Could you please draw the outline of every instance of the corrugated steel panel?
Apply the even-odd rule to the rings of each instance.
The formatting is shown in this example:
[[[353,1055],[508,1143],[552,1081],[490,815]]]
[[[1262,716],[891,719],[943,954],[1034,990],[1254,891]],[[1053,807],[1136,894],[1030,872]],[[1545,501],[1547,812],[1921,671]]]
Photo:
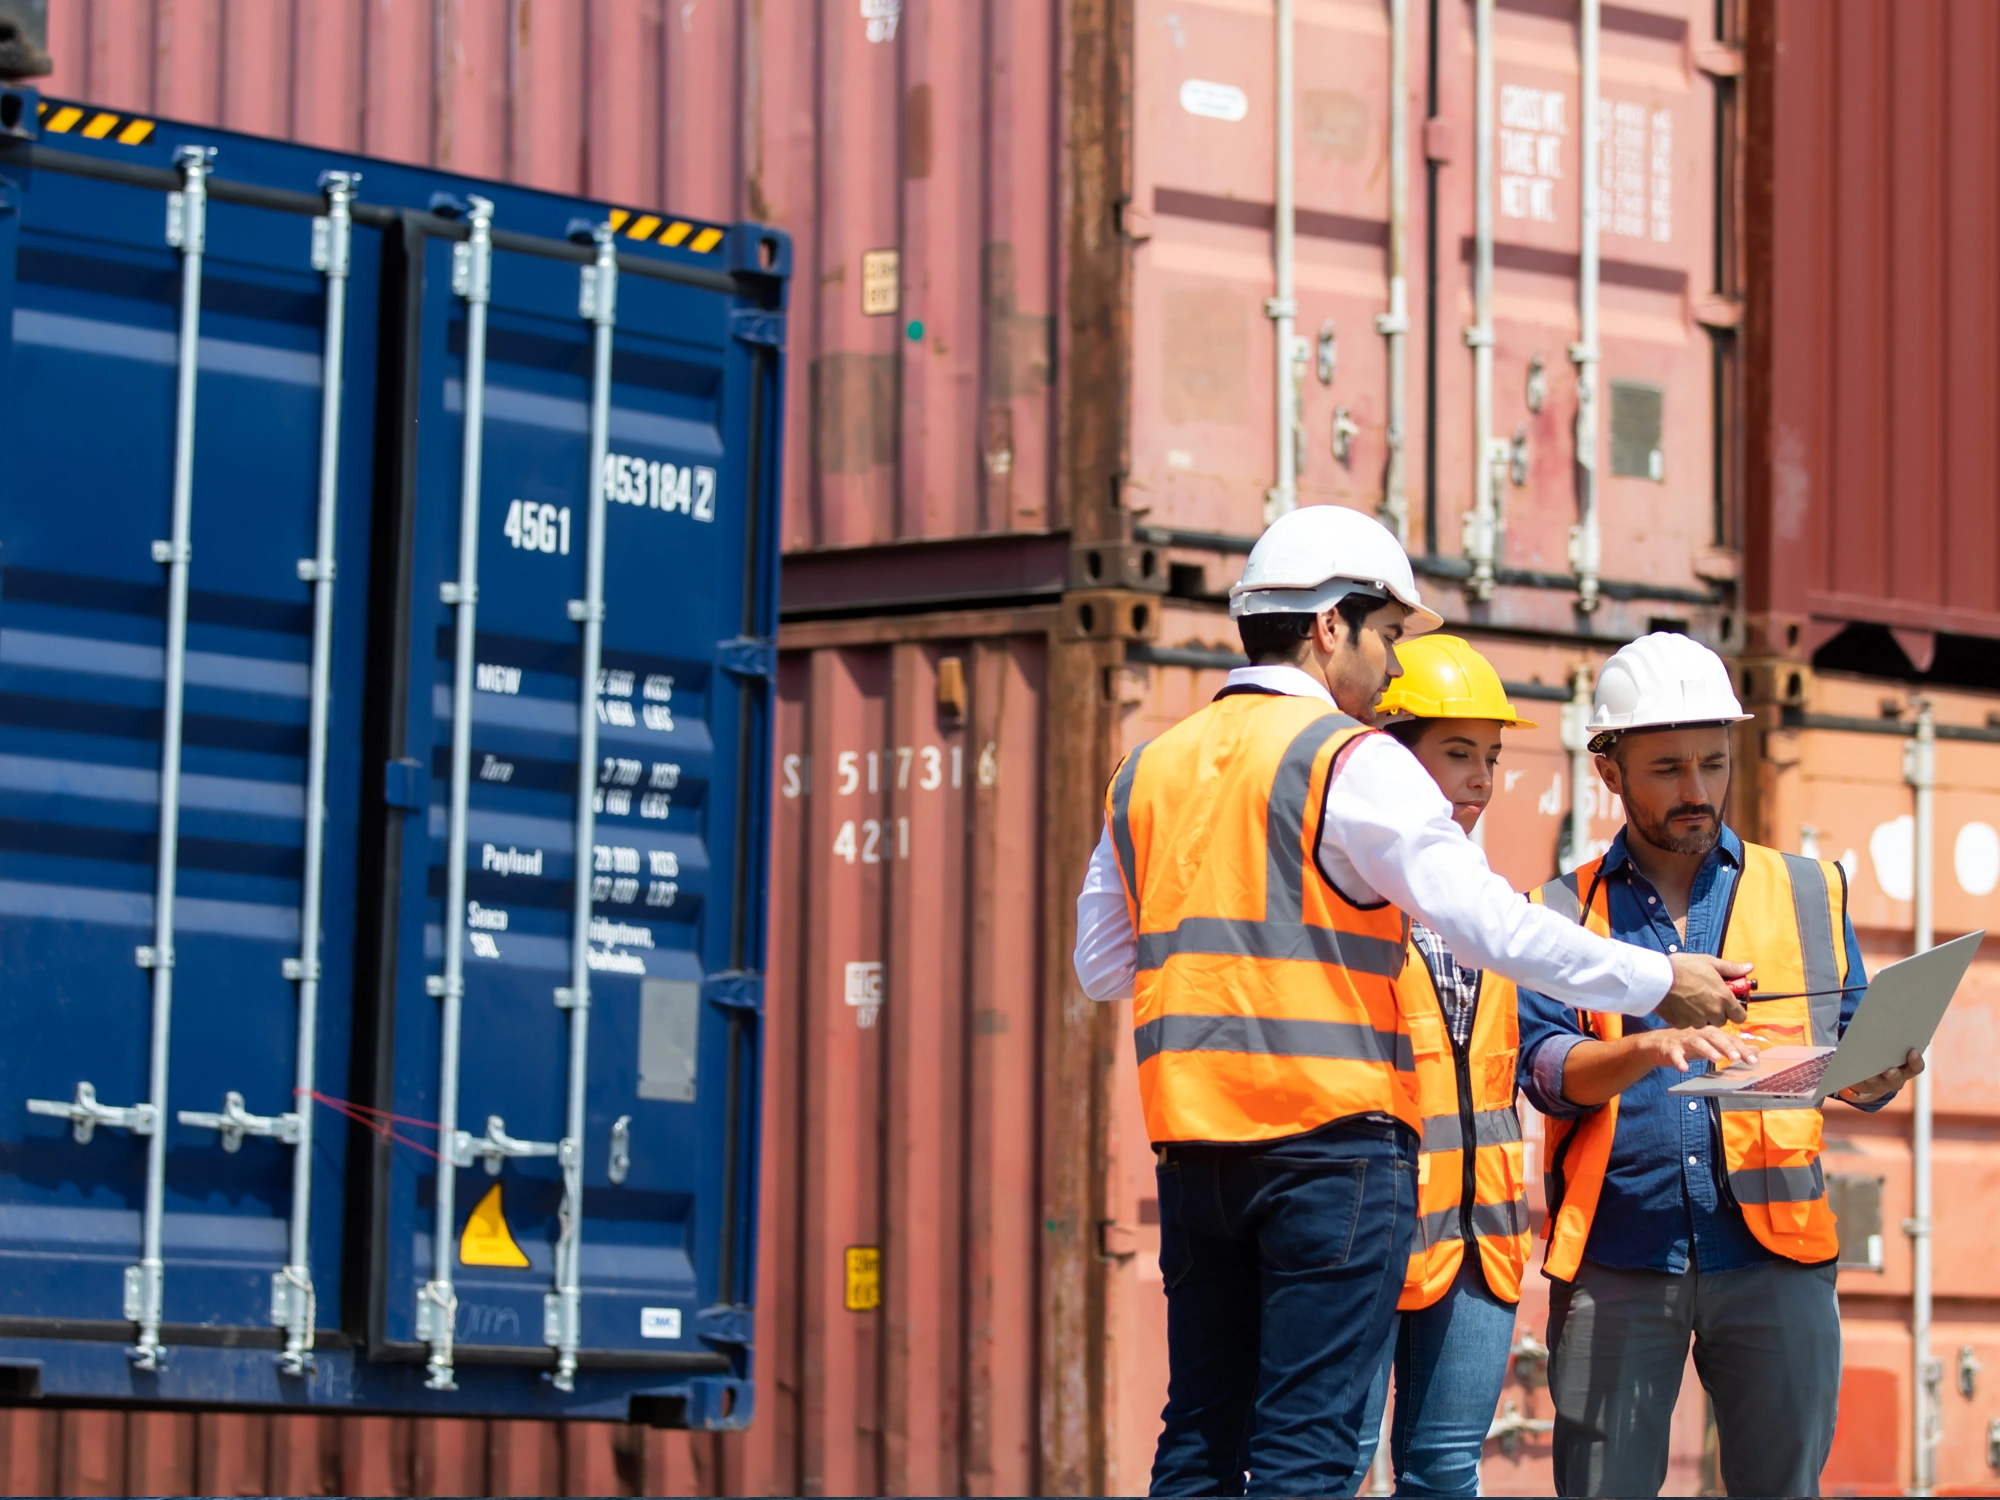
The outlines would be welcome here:
[[[779,768],[768,1055],[762,1261],[770,1292],[759,1307],[759,1343],[770,1365],[758,1420],[747,1439],[750,1489],[802,1493],[1010,1493],[1035,1489],[1038,1268],[1039,895],[1046,644],[1040,635],[826,648],[785,657],[779,683]]]
[[[52,92],[629,204],[662,204],[716,219],[750,216],[794,230],[806,275],[793,298],[788,430],[787,545],[822,547],[1052,526],[1058,0],[883,0],[865,5],[769,0],[758,6],[715,3],[464,4],[461,0],[291,0],[244,9],[213,0],[72,0],[51,16]]]
[[[1271,215],[1273,21],[1270,7],[1143,0],[1116,24],[1080,4],[872,0],[867,4],[467,6],[448,0],[296,0],[223,25],[222,7],[78,0],[53,19],[56,86],[82,95],[629,202],[669,202],[718,217],[747,214],[788,228],[814,271],[794,292],[785,544],[795,550],[1075,527],[1091,538],[1137,524],[1252,535],[1272,476]],[[1714,624],[1715,522],[1711,322],[1718,320],[1714,227],[1718,80],[1695,66],[1714,30],[1713,8],[1696,0],[1655,0],[1605,11],[1603,94],[1606,120],[1601,459],[1605,577],[1681,598],[1613,598],[1585,623],[1610,636],[1666,614]],[[1568,531],[1577,509],[1573,446],[1580,161],[1576,30],[1568,14],[1505,6],[1496,27],[1499,127],[1496,436],[1526,438],[1524,481],[1506,486],[1503,568],[1557,581],[1510,586],[1473,618],[1568,631]],[[1380,6],[1331,3],[1302,7],[1297,26],[1300,331],[1331,327],[1339,358],[1330,384],[1306,377],[1304,500],[1377,506],[1386,456],[1386,347],[1373,322],[1386,309],[1388,34]],[[1424,128],[1424,7],[1414,5],[1409,460],[1416,533],[1450,591],[1473,462],[1469,267],[1473,198],[1470,11],[1443,9],[1436,119]],[[1618,474],[1611,464],[1617,383],[1661,392],[1660,479]],[[1181,102],[1190,81],[1241,91],[1241,119],[1192,114]],[[1436,280],[1435,432],[1425,419],[1426,277]],[[1436,160],[1436,255],[1426,259],[1425,172]],[[1344,462],[1331,452],[1337,411],[1359,428]],[[1426,445],[1438,494],[1426,530]],[[1538,360],[1547,399],[1527,395]]]
[[[1130,505],[1152,526],[1255,535],[1273,473],[1273,326],[1262,305],[1272,289],[1274,43],[1268,7],[1141,0],[1137,8],[1133,202],[1145,213],[1133,271]],[[1715,572],[1712,335],[1696,318],[1713,285],[1717,82],[1693,64],[1714,29],[1713,5],[1658,0],[1604,9],[1601,98],[1604,132],[1599,455],[1604,577],[1710,596],[1698,566]],[[1573,8],[1502,5],[1496,18],[1495,438],[1525,440],[1525,472],[1504,484],[1502,568],[1564,576],[1579,502],[1574,455],[1581,151],[1578,41]],[[1300,5],[1296,25],[1298,334],[1334,338],[1332,380],[1304,375],[1301,503],[1332,501],[1374,512],[1383,502],[1387,461],[1387,346],[1374,321],[1388,310],[1390,36],[1385,6]],[[1413,550],[1456,559],[1475,474],[1472,382],[1474,143],[1472,7],[1433,7],[1441,34],[1425,36],[1425,7],[1412,4],[1407,455]],[[1490,605],[1467,609],[1451,581],[1437,583],[1450,618],[1568,632],[1579,623],[1564,589],[1508,588]],[[1661,392],[1658,478],[1616,472],[1612,407],[1622,384]],[[1690,601],[1612,599],[1583,625],[1604,634],[1643,632],[1651,615],[1690,617]],[[1425,55],[1437,48],[1437,117],[1426,126]],[[1435,339],[1435,426],[1427,429],[1426,348]],[[1436,167],[1437,223],[1425,223],[1427,158]],[[1357,428],[1344,461],[1333,450],[1340,414]],[[1242,113],[1215,107],[1215,85],[1233,91]],[[1435,284],[1436,328],[1426,328],[1427,276]],[[1430,515],[1424,507],[1427,462],[1435,474]]]
[[[1773,684],[1784,702],[1760,705],[1756,834],[1779,847],[1838,860],[1848,873],[1852,912],[1871,972],[1909,953],[1913,918],[1913,795],[1902,774],[1911,696],[1906,684],[1800,670]],[[1931,1051],[1935,1094],[1933,1355],[1944,1360],[1939,1493],[1977,1493],[1992,1485],[1986,1434],[1994,1412],[1989,1379],[1978,1375],[1970,1399],[1957,1393],[1958,1350],[1969,1347],[1978,1360],[2000,1357],[2000,1328],[1992,1314],[1991,1248],[2000,1220],[2000,945],[1988,942],[1945,1017]],[[1845,1338],[1841,1424],[1825,1479],[1828,1494],[1866,1494],[1906,1485],[1911,1469],[1911,1353],[1908,1325],[1913,1250],[1900,1226],[1911,1210],[1910,1106],[1905,1098],[1876,1115],[1829,1109],[1828,1173],[1880,1182],[1880,1269],[1845,1267],[1840,1278]],[[2000,925],[2000,736],[1992,727],[2000,698],[1983,694],[1933,692],[1939,734],[1935,812],[1935,919],[1938,938]]]
[[[0,1493],[15,1495],[120,1496],[124,1495],[603,1496],[714,1494],[720,1474],[716,1438],[598,1423],[263,1415],[196,1411],[0,1410]]]
[[[1989,83],[2000,63],[2000,13],[1982,0],[1910,0],[1897,4],[1782,0],[1752,9],[1748,81],[1762,119],[1753,119],[1748,220],[1751,285],[1747,601],[1772,649],[1806,656],[1850,621],[1987,637],[2000,636],[2000,527],[1991,498],[2000,481],[2000,448],[1994,416],[2000,397],[2000,291],[1991,274],[1990,248],[2000,230],[2000,106]]]

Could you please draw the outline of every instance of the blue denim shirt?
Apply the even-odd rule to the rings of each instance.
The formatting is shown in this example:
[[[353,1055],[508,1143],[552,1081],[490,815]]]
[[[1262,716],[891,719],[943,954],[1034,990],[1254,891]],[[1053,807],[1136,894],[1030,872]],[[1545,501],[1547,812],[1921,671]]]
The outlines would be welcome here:
[[[1606,1267],[1684,1273],[1692,1256],[1702,1272],[1728,1271],[1780,1258],[1754,1238],[1739,1211],[1722,1196],[1720,1180],[1724,1167],[1718,1114],[1710,1103],[1669,1095],[1668,1088],[1683,1076],[1671,1068],[1658,1068],[1624,1091],[1606,1179],[1585,1251],[1586,1258]],[[1685,942],[1655,889],[1631,863],[1622,829],[1603,860],[1612,936],[1670,954],[1680,951],[1718,954],[1743,856],[1743,842],[1727,827],[1696,875],[1689,901]],[[1562,1067],[1570,1049],[1587,1038],[1574,1009],[1533,991],[1520,991],[1519,1082],[1532,1103],[1546,1115],[1573,1118],[1589,1112],[1561,1095]],[[1852,921],[1844,926],[1849,983],[1865,983],[1866,975]],[[1854,990],[1843,997],[1839,1024],[1844,1032],[1864,993]],[[1625,1032],[1666,1027],[1651,1015],[1624,1019]],[[1690,1060],[1691,1075],[1707,1072],[1706,1062]]]

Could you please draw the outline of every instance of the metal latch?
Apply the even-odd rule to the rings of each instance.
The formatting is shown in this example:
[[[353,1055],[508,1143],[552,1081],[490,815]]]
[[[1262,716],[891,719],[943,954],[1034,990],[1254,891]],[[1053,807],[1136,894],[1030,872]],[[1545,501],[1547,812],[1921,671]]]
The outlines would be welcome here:
[[[622,1185],[628,1176],[630,1165],[630,1132],[631,1116],[627,1114],[619,1117],[611,1127],[608,1178],[613,1185]]]
[[[1490,1424],[1486,1440],[1498,1442],[1503,1452],[1510,1457],[1517,1451],[1524,1436],[1547,1433],[1553,1430],[1553,1419],[1533,1419],[1523,1415],[1517,1402],[1511,1398],[1504,1402],[1500,1412]]]
[[[247,1113],[242,1095],[234,1090],[226,1092],[223,1110],[219,1113],[185,1110],[179,1111],[177,1117],[180,1123],[199,1129],[213,1129],[220,1132],[222,1149],[230,1153],[238,1152],[246,1136],[276,1139],[295,1146],[300,1139],[301,1119],[295,1112],[269,1117]]]
[[[1975,1394],[1976,1377],[1983,1368],[1983,1362],[1978,1358],[1974,1345],[1966,1344],[1959,1347],[1957,1358],[1957,1384],[1960,1395],[1970,1400]]]
[[[450,1160],[455,1167],[469,1168],[476,1157],[482,1162],[489,1176],[497,1176],[504,1160],[509,1158],[554,1157],[559,1154],[559,1143],[517,1140],[506,1133],[502,1116],[489,1115],[484,1136],[476,1137],[465,1131],[453,1131],[450,1146]]]
[[[96,1126],[124,1129],[141,1136],[153,1134],[157,1121],[157,1108],[148,1102],[128,1107],[112,1107],[99,1104],[93,1085],[87,1081],[77,1083],[73,1101],[31,1099],[26,1102],[30,1114],[71,1120],[73,1140],[82,1145],[91,1142]]]
[[[1353,419],[1349,407],[1342,405],[1335,408],[1332,431],[1332,452],[1336,461],[1344,465],[1350,461],[1353,439],[1359,435],[1360,429]]]
[[[1510,479],[1517,488],[1527,484],[1529,473],[1528,428],[1523,422],[1518,426],[1508,447],[1508,466]]]

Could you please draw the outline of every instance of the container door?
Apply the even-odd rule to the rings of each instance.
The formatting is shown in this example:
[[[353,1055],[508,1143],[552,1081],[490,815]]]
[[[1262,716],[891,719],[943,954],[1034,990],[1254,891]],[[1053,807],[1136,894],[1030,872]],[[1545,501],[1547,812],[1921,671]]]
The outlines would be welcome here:
[[[759,986],[737,971],[760,967],[773,529],[747,498],[775,492],[761,434],[775,429],[775,351],[743,340],[744,316],[727,293],[628,274],[617,277],[608,387],[599,380],[588,266],[485,246],[477,220],[472,240],[416,239],[409,247],[413,307],[421,322],[413,400],[403,739],[389,749],[429,786],[405,818],[390,881],[397,964],[379,1046],[387,1109],[407,1122],[381,1153],[376,1338],[424,1350],[433,1389],[491,1377],[494,1363],[554,1370],[556,1389],[586,1392],[604,1366],[746,1375]],[[604,494],[601,663],[584,693],[593,478]],[[588,1035],[578,1072],[576,884],[585,882]],[[454,730],[463,735],[460,874],[454,879]],[[601,460],[592,460],[592,403],[605,401]],[[597,744],[580,772],[580,725],[587,712]],[[574,1253],[576,1297],[565,1297],[563,1260]],[[458,629],[471,613],[473,649],[461,659]],[[579,843],[580,792],[595,825]]]
[[[168,1369],[161,1350],[183,1340],[278,1347],[338,1318],[342,1131],[323,1131],[311,1159],[323,1212],[297,1219],[311,1243],[290,1245],[299,1118],[312,1104],[296,1097],[317,560],[338,556],[328,652],[326,807],[317,1049],[344,1093],[349,1020],[379,233],[356,231],[346,286],[346,401],[336,412],[338,523],[323,549],[318,532],[328,284],[325,232],[307,215],[202,198],[221,158],[178,159],[198,134],[96,131],[100,156],[153,171],[155,186],[3,165],[15,211],[0,218],[0,290],[9,324],[0,509],[0,1035],[0,1333],[91,1340],[97,1394],[173,1394],[173,1386],[132,1380],[121,1343],[139,1370]],[[274,1322],[274,1282],[290,1263],[303,1303]],[[302,158],[297,191],[315,193],[318,167]]]

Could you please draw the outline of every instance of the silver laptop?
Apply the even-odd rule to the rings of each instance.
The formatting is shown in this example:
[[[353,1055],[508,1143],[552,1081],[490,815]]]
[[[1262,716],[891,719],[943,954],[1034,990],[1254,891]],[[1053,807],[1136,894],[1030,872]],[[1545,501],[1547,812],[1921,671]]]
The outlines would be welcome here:
[[[1717,1098],[1724,1109],[1812,1107],[1843,1089],[1902,1064],[1909,1051],[1926,1049],[1985,934],[1978,930],[1886,967],[1871,980],[1862,1004],[1837,1047],[1781,1045],[1762,1048],[1756,1061],[1681,1081],[1670,1088],[1670,1093]],[[1758,1006],[1753,992],[1742,1031],[1755,1038]]]

